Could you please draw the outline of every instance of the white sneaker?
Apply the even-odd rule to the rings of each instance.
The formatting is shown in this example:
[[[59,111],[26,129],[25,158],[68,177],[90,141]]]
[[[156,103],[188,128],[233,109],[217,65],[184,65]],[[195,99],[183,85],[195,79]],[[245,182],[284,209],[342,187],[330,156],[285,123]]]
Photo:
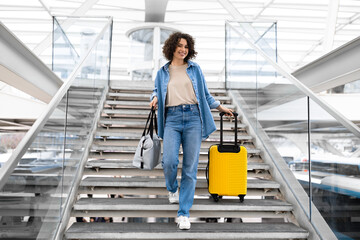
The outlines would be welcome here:
[[[179,202],[179,193],[178,189],[175,193],[169,192],[169,200],[170,204],[180,203]]]
[[[178,225],[179,229],[184,230],[189,230],[191,225],[191,224],[188,217],[184,216],[179,216],[177,219],[177,227]]]

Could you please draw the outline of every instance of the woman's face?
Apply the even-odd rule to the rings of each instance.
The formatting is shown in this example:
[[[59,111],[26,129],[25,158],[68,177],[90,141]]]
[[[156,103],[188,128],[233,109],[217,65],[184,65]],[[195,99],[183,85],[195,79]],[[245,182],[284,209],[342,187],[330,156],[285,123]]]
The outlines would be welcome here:
[[[181,38],[178,43],[174,53],[173,55],[173,59],[180,60],[184,60],[185,58],[188,54],[188,47],[186,39],[182,38]]]

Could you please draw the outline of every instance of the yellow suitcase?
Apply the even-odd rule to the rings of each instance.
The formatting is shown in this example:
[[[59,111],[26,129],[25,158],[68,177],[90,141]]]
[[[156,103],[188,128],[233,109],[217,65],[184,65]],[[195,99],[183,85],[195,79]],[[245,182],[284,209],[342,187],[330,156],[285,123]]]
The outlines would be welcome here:
[[[247,151],[244,146],[240,146],[237,142],[237,113],[234,113],[235,119],[235,143],[223,143],[223,117],[224,113],[220,113],[221,118],[220,127],[220,144],[212,145],[209,150],[208,155],[208,163],[206,173],[208,184],[208,191],[216,202],[223,196],[238,196],[242,203],[247,192]]]

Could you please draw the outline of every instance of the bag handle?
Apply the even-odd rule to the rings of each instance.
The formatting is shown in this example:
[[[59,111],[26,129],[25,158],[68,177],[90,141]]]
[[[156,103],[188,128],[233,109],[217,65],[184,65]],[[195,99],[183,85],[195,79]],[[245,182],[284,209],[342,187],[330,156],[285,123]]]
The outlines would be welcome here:
[[[154,124],[155,126],[155,130],[157,135],[157,120],[155,111],[154,107],[152,107],[147,119],[144,130],[142,136],[142,137],[146,135],[144,134],[150,134],[151,138],[153,138],[153,134]],[[148,126],[149,123],[149,128]]]
[[[223,116],[227,113],[223,112],[219,112],[221,113],[219,114],[221,118],[220,121],[220,146],[223,146]],[[239,147],[238,146],[237,139],[237,119],[238,113],[234,112],[233,113],[233,114],[235,118],[235,148]]]
[[[145,126],[142,136],[142,137],[145,136],[147,128],[147,126],[151,117],[152,112],[152,108],[148,116]]]

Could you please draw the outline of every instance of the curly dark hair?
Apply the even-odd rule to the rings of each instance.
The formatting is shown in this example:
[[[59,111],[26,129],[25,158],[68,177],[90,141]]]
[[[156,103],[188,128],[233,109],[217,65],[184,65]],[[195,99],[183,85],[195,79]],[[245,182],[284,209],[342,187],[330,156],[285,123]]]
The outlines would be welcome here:
[[[187,41],[188,49],[188,54],[183,61],[187,62],[187,61],[196,57],[197,53],[195,50],[195,41],[191,35],[185,33],[179,32],[173,32],[165,42],[163,48],[163,53],[166,59],[170,61],[172,61],[174,53],[176,49],[177,45],[181,38],[185,39]]]

